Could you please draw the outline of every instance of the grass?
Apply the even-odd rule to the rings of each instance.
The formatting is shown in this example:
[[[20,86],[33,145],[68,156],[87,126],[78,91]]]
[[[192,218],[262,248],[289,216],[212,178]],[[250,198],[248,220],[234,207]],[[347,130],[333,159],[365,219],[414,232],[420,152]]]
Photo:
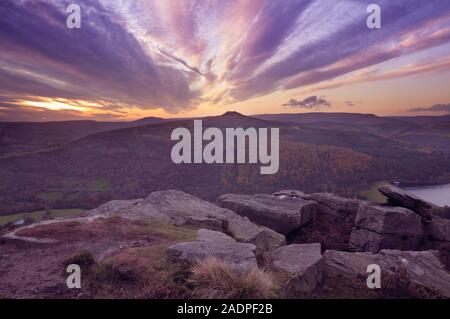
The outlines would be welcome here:
[[[383,196],[378,190],[379,187],[386,184],[390,184],[389,183],[388,181],[380,181],[371,185],[371,186],[368,190],[361,193],[366,199],[370,201],[375,203],[384,204],[387,202],[386,197]]]
[[[124,250],[96,264],[89,276],[96,297],[103,298],[150,298],[154,299],[177,298],[185,299],[191,297],[191,292],[185,285],[186,279],[190,274],[188,266],[182,263],[173,263],[167,260],[166,255],[167,247],[178,242],[193,240],[196,236],[197,231],[189,228],[175,226],[159,221],[150,220],[138,227],[137,231],[150,236],[154,236],[163,241],[143,247],[135,247]]]
[[[94,262],[94,258],[90,252],[86,251],[80,251],[70,256],[63,261],[63,265],[66,267],[71,264],[76,264],[80,266],[81,267],[87,267],[93,264]]]
[[[89,284],[93,289],[94,295],[98,298],[129,298],[162,299],[172,298],[185,299],[191,297],[191,292],[184,284],[189,273],[188,269],[185,265],[168,262],[166,258],[167,244],[161,244],[149,246],[126,249],[117,255],[111,257],[95,265],[91,272],[88,274]]]
[[[111,184],[109,180],[105,178],[99,178],[91,182],[90,187],[91,190],[94,191],[107,191],[111,189]]]
[[[237,271],[226,264],[220,261],[216,258],[209,258],[194,265],[192,269],[192,274],[189,281],[194,288],[193,293],[195,297],[203,299],[261,299],[270,298],[275,296],[275,287],[272,276],[268,273],[255,267],[245,271]]]
[[[62,194],[60,192],[56,192],[57,191],[53,192],[43,192],[37,195],[38,198],[48,202],[54,202],[62,198]]]
[[[85,192],[106,192],[111,190],[112,186],[110,180],[106,178],[99,178],[92,180],[85,180],[78,178],[69,178],[65,179],[60,179],[54,180],[48,188],[46,188],[44,192],[41,192],[35,195],[37,199],[45,202],[51,204],[63,200],[77,200],[79,195]]]
[[[173,243],[181,242],[186,241],[192,241],[196,239],[197,235],[197,229],[195,228],[184,226],[183,227],[177,226],[158,220],[149,219],[144,222],[144,224],[138,227],[137,231],[144,234],[157,237],[166,239]]]
[[[0,225],[4,225],[10,222],[14,223],[22,219],[31,218],[35,221],[41,221],[45,214],[44,210],[37,211],[28,213],[21,213],[10,215],[0,216]],[[79,215],[79,214],[85,210],[81,209],[53,209],[50,211],[50,215],[52,218],[63,217],[75,217]]]

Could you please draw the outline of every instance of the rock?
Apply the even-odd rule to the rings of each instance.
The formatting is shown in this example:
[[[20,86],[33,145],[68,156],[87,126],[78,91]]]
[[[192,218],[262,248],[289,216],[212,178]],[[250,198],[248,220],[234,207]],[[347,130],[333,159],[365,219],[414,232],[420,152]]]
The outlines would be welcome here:
[[[293,298],[302,296],[302,294],[309,293],[315,289],[322,278],[322,273],[323,263],[322,261],[321,246],[319,242],[314,244],[294,244],[278,248],[272,252],[271,257],[272,263],[272,267],[277,270],[281,270],[289,275],[289,278],[283,286],[281,290],[282,297],[287,298]]]
[[[263,251],[271,251],[277,248],[286,244],[286,240],[284,235],[278,233],[266,227],[258,226],[250,221],[247,217],[243,217],[229,211],[234,215],[227,215],[227,233],[231,236],[238,241],[255,244],[257,247]]]
[[[423,236],[422,224],[420,216],[405,208],[399,207],[382,206],[371,204],[361,204],[355,219],[354,228],[350,237],[350,249],[356,251],[366,251],[377,252],[382,249],[389,249],[412,250],[417,249]]]
[[[394,234],[420,236],[422,234],[421,225],[421,219],[410,210],[400,207],[383,206],[371,204],[365,204],[360,206],[355,221],[355,226],[361,228],[367,229],[382,234]]]
[[[450,242],[450,220],[448,219],[440,218],[435,216],[430,223],[426,226],[425,230],[427,237],[427,239],[434,241],[443,241]]]
[[[302,198],[307,195],[306,194],[298,190],[282,190],[272,194],[272,195],[283,199],[288,197],[293,198]]]
[[[248,217],[254,223],[265,226],[278,232],[283,234],[287,234],[292,231],[310,222],[315,217],[316,211],[316,202],[305,200],[298,198],[280,198],[269,195],[241,195],[227,194],[219,197],[217,201],[220,206],[230,209],[239,215]]]
[[[306,195],[302,198],[315,201],[318,203],[318,209],[320,214],[327,214],[332,216],[338,220],[348,222],[352,222],[358,210],[360,205],[364,201],[353,199],[349,199],[345,198],[329,193],[316,193],[312,194]]]
[[[433,215],[438,217],[446,219],[450,219],[450,208],[449,206],[445,206],[443,207],[438,207],[433,211]]]
[[[125,214],[133,208],[136,204],[140,203],[144,199],[133,199],[131,200],[113,200],[106,203],[94,209],[85,212],[84,215],[91,216],[102,215],[106,217],[110,217],[116,215],[121,215]]]
[[[387,197],[388,203],[392,205],[407,208],[411,210],[428,220],[432,219],[433,212],[437,207],[437,206],[424,200],[417,196],[413,194],[407,192],[393,185],[388,184],[380,187],[379,190],[383,195]]]
[[[233,238],[223,233],[204,229],[200,229],[196,240],[191,242],[185,242],[176,244],[167,248],[167,255],[170,261],[182,261],[195,262],[210,257],[215,257],[233,267],[241,269],[247,269],[251,267],[257,267],[257,262],[255,254],[256,246],[252,244],[236,242]]]
[[[177,225],[187,225],[221,231],[225,229],[223,214],[223,209],[209,202],[200,199],[196,197],[180,191],[172,190],[166,191],[158,191],[152,193],[142,201],[136,205],[133,211],[134,214],[143,215],[159,219],[166,219],[166,221]]]
[[[240,241],[258,244],[258,248],[271,250],[285,244],[285,240],[284,236],[273,231],[256,225],[251,222],[247,219],[231,211],[183,192],[174,190],[158,191],[150,194],[147,198],[125,201],[111,201],[95,209],[88,212],[88,216],[94,216],[99,214],[103,216],[110,216],[119,215],[124,218],[137,219],[151,218],[161,220],[176,225],[186,225],[229,233]]]
[[[331,250],[327,250],[324,254],[324,273],[327,277],[339,275],[342,276],[351,282],[358,280],[358,276],[362,276],[365,282],[368,275],[367,270],[367,265],[375,264],[381,267],[381,285],[383,289],[383,278],[388,274],[394,278],[400,274],[405,273],[409,281],[416,285],[433,290],[446,297],[450,297],[450,274],[446,271],[444,265],[438,260],[438,251],[413,251],[383,250],[376,254],[364,252],[344,252]]]

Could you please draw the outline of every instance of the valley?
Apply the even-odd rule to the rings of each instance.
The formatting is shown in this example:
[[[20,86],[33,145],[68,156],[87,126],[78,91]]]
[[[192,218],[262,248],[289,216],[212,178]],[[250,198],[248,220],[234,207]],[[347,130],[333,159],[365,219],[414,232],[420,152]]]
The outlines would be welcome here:
[[[26,123],[20,123],[23,133],[12,143],[5,125],[1,123],[0,152],[5,155],[0,159],[0,214],[13,214],[43,210],[47,207],[54,209],[88,209],[112,199],[125,199],[142,197],[153,191],[163,189],[179,189],[210,200],[226,192],[252,193],[273,191],[284,188],[299,188],[309,192],[328,191],[347,196],[365,198],[365,193],[375,182],[395,180],[406,183],[420,184],[425,183],[444,184],[450,182],[450,153],[438,143],[433,147],[430,138],[426,147],[418,140],[406,141],[394,137],[400,134],[399,128],[409,132],[436,123],[433,131],[427,131],[438,140],[450,134],[445,117],[406,120],[378,117],[373,115],[324,113],[257,116],[245,116],[235,112],[229,112],[222,115],[202,118],[204,127],[216,127],[222,130],[228,127],[278,127],[280,131],[280,160],[278,174],[261,176],[257,164],[229,164],[177,165],[172,162],[170,155],[174,142],[170,140],[171,132],[178,127],[185,127],[193,132],[193,119],[154,120],[150,123],[138,121],[139,125],[123,124],[96,124],[96,131],[92,133],[90,129],[71,131],[71,125],[66,125],[55,131],[52,127],[59,127],[58,123],[29,123],[30,131],[26,134]],[[8,157],[8,149],[27,149],[31,145],[34,152]],[[52,149],[45,149],[54,139],[58,139],[59,147]],[[45,127],[49,129],[41,129],[41,135],[33,131],[35,126]],[[33,143],[28,142],[31,134]],[[77,127],[85,125],[77,122]],[[121,125],[129,126],[116,128]]]

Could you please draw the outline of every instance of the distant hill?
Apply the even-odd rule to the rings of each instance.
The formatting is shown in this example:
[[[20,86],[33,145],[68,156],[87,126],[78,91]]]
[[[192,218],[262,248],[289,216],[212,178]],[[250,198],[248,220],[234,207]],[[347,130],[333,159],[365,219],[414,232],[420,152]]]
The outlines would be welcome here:
[[[415,125],[403,119],[381,117],[371,114],[347,113],[312,113],[290,114],[276,114],[256,115],[255,117],[262,119],[292,122],[315,128],[332,129],[363,132],[371,133],[386,136],[410,127]]]
[[[413,127],[403,130],[392,136],[392,137],[406,142],[436,150],[440,150],[448,152],[450,151],[450,119],[447,121],[434,121],[433,123],[425,124],[419,124]]]
[[[39,146],[54,138],[63,142],[57,147],[0,158],[0,212],[7,213],[41,209],[48,205],[57,208],[89,208],[111,199],[139,198],[155,190],[166,189],[179,189],[207,199],[214,199],[217,195],[229,192],[249,193],[268,192],[284,188],[302,189],[308,192],[321,191],[335,191],[344,195],[356,196],[374,182],[382,180],[398,180],[413,183],[442,183],[450,181],[450,159],[448,153],[428,148],[396,138],[374,134],[362,129],[363,125],[355,124],[356,129],[351,130],[352,124],[344,121],[345,115],[329,116],[327,120],[346,127],[315,127],[312,115],[305,124],[296,122],[284,117],[267,118],[245,116],[235,112],[229,112],[222,115],[202,118],[204,128],[211,127],[276,127],[280,128],[280,169],[278,174],[263,176],[258,173],[260,165],[238,164],[212,165],[174,164],[169,156],[174,143],[170,138],[173,129],[179,127],[193,128],[193,119],[172,120],[168,121],[155,119],[154,123],[140,125],[125,123],[123,127],[116,123],[81,123],[82,132],[75,132],[75,122],[69,122],[65,137],[55,136],[66,130],[65,124],[46,123],[38,134],[26,133],[26,124],[20,124],[23,134],[19,140],[24,141],[27,136]],[[361,115],[349,115],[356,123],[389,124],[396,126],[401,121]],[[429,134],[440,134],[448,129],[444,125],[435,127],[437,133],[430,129]],[[37,129],[32,123],[30,132]],[[296,116],[301,122],[301,115]]]
[[[160,122],[166,120],[159,118],[146,118],[131,122],[102,122],[85,120],[77,121],[45,122],[0,122],[0,157],[39,151],[61,146],[77,139],[99,132]]]
[[[450,120],[450,115],[444,115],[440,116],[411,116],[407,117],[403,116],[391,116],[386,118],[389,118],[399,120],[403,120],[409,122],[417,124],[423,124],[421,125],[440,123],[445,122],[449,122]]]

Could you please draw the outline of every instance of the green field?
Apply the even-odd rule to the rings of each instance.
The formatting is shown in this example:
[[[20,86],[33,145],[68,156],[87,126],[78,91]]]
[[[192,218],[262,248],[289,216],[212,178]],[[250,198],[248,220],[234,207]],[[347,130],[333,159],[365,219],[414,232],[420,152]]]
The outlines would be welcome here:
[[[377,190],[381,186],[390,183],[387,181],[380,181],[373,184],[372,185],[368,190],[361,193],[368,200],[375,203],[383,204],[387,202],[385,197]]]
[[[22,219],[27,218],[31,218],[35,221],[41,221],[46,211],[42,210],[28,213],[21,213],[10,215],[0,216],[0,225],[3,225],[9,222],[13,223]],[[79,214],[85,210],[76,208],[77,209],[53,209],[50,211],[50,215],[52,218],[61,217],[75,217],[81,215]]]
[[[100,178],[91,182],[90,187],[91,190],[96,191],[107,191],[111,189],[111,184],[109,180],[105,178]]]

